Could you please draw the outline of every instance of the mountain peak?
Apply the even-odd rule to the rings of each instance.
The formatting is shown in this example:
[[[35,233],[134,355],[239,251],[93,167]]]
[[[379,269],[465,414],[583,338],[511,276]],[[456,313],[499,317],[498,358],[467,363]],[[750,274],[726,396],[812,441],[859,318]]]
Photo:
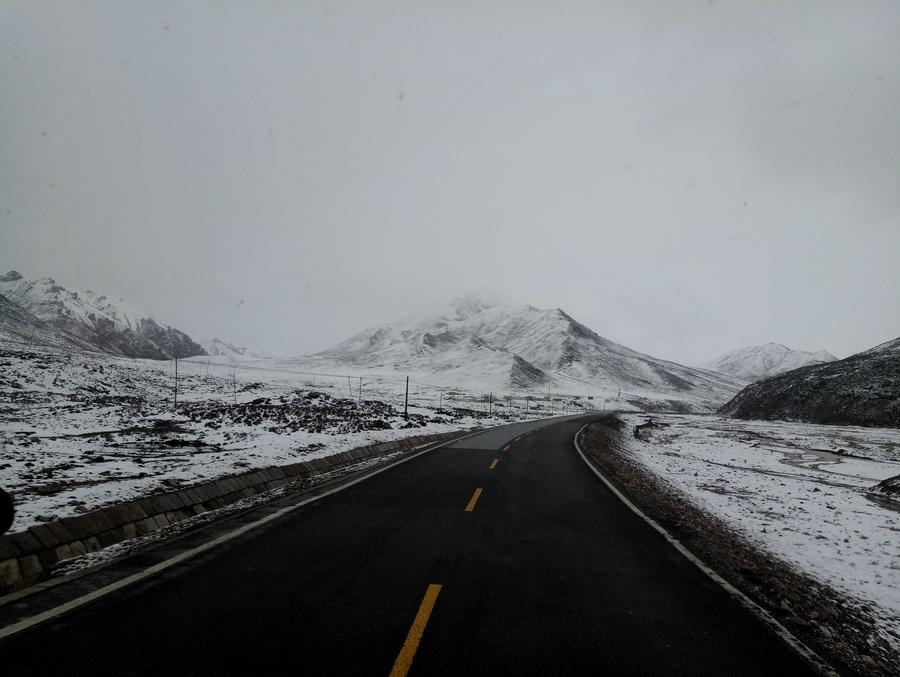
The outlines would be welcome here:
[[[837,358],[823,350],[815,353],[791,349],[783,344],[775,342],[768,342],[763,344],[741,348],[725,354],[710,362],[706,367],[714,371],[727,374],[752,382],[767,378],[808,365],[830,362]]]
[[[450,302],[451,305],[462,306],[481,310],[498,307],[514,306],[518,305],[508,297],[497,292],[472,291],[454,298]]]
[[[900,350],[900,339],[896,339],[841,360],[812,361],[800,368],[780,373],[751,384],[720,409],[719,413],[740,418],[798,421],[836,425],[861,425],[900,426],[900,413],[896,406],[896,384],[900,378],[900,365],[896,351]],[[821,354],[803,353],[809,357]]]
[[[762,347],[771,347],[779,349],[786,351],[792,351],[789,347],[782,343],[778,342],[768,342],[760,346],[756,346],[757,348]]]
[[[470,293],[465,295],[451,299],[448,305],[455,309],[466,312],[476,312],[501,305],[494,299],[490,299],[484,295],[474,293]]]
[[[387,370],[408,374],[422,374],[422,378],[454,386],[465,385],[520,390],[537,389],[582,393],[593,397],[628,390],[645,406],[659,406],[687,411],[708,411],[735,393],[740,382],[727,376],[711,374],[647,356],[605,339],[560,309],[540,309],[532,306],[504,303],[482,294],[468,294],[401,320],[368,329],[335,346],[314,356],[321,368],[323,359],[365,370]]]
[[[519,307],[500,294],[480,292],[472,292],[459,296],[453,297],[448,300],[433,303],[391,324],[393,326],[400,326],[408,328],[420,325],[433,325],[438,327],[448,323],[463,321],[503,308],[515,308]]]
[[[0,277],[0,291],[13,302],[56,330],[76,336],[82,341],[103,352],[140,357],[160,358],[181,357],[203,354],[202,347],[193,342],[188,335],[176,329],[156,322],[145,313],[135,308],[123,300],[87,292],[81,292],[61,286],[53,278],[43,277],[33,280],[26,280],[15,270]]]
[[[217,337],[202,337],[196,342],[203,348],[207,355],[214,356],[224,357],[231,361],[262,359],[272,357],[269,353],[259,350],[251,350],[245,346],[241,346],[224,340]]]

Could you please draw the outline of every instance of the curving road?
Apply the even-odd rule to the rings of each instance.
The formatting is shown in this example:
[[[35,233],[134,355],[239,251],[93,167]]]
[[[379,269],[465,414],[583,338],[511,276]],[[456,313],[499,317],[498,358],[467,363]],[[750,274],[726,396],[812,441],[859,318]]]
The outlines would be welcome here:
[[[815,674],[797,654],[637,517],[590,472],[573,448],[572,438],[589,416],[494,429],[430,452],[286,514],[227,543],[49,621],[0,641],[3,669],[10,674],[222,674],[244,673],[401,675],[490,674],[728,675]],[[75,582],[0,608],[0,626],[40,612],[277,509],[271,505]]]

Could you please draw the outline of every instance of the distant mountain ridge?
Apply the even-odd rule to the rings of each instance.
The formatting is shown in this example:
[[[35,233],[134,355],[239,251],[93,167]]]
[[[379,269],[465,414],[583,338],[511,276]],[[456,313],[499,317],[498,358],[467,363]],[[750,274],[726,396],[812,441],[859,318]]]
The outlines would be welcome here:
[[[91,344],[63,330],[57,329],[38,318],[0,293],[0,340],[11,343],[19,347],[27,348],[31,346],[42,345],[63,348],[87,350],[96,349]]]
[[[767,343],[759,345],[746,347],[727,353],[709,363],[704,367],[750,382],[757,381],[805,366],[836,361],[836,357],[825,351],[811,352],[793,350],[780,343]]]
[[[121,299],[112,298],[89,290],[83,292],[67,289],[48,277],[28,281],[15,270],[0,276],[0,291],[7,299],[47,326],[103,352],[134,357],[163,359],[188,357],[205,354],[203,348],[182,331],[160,323]],[[7,324],[15,323],[17,315],[8,305],[5,310]]]
[[[720,413],[742,419],[778,419],[830,424],[887,426],[900,427],[900,337],[844,359],[832,362],[804,367],[752,384],[740,392],[720,409]]]
[[[471,294],[391,323],[367,329],[333,348],[311,356],[314,360],[364,369],[423,374],[453,385],[480,384],[502,390],[551,390],[611,396],[621,391],[633,406],[691,411],[711,411],[745,384],[730,376],[654,358],[605,339],[560,309],[541,309],[527,305],[500,305]]]
[[[207,337],[202,337],[198,341],[208,356],[224,357],[230,361],[237,361],[261,359],[271,359],[273,356],[264,351],[255,351],[243,346],[238,346],[234,344],[215,337],[211,338]]]

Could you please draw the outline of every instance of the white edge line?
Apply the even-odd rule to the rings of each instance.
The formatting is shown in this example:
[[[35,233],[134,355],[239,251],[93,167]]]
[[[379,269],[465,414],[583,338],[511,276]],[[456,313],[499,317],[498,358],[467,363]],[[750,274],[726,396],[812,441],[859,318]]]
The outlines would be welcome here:
[[[497,426],[493,428],[476,431],[427,448],[392,463],[389,463],[362,476],[277,511],[260,519],[152,566],[55,607],[0,629],[0,640],[19,633],[27,629],[62,615],[79,607],[165,570],[225,543],[299,508],[348,488],[428,452],[488,431],[507,426]]]
[[[91,575],[120,563],[131,555],[111,559],[93,566],[87,567],[63,576],[37,582],[28,587],[0,597],[0,608],[31,596]],[[428,449],[423,449],[422,453],[486,432],[501,429],[507,427],[541,421],[551,421],[555,419],[564,417],[551,416],[503,424],[475,431],[433,446],[434,443],[427,443],[418,447],[428,446]],[[365,479],[382,471],[411,459],[416,456],[409,456],[402,459],[390,461],[376,470],[371,470],[365,473],[358,481]],[[244,511],[226,515],[203,526],[205,527],[243,513],[258,509],[267,502],[263,502]],[[5,636],[0,628],[0,640]],[[340,486],[352,486],[349,484]],[[162,539],[161,543],[167,539]]]
[[[647,515],[615,487],[585,455],[578,441],[579,437],[590,424],[585,424],[576,434],[573,440],[575,448],[583,461],[604,484],[633,512],[645,521],[668,541],[675,549],[762,621],[784,641],[810,663],[820,673],[829,677],[841,677],[838,673],[822,658],[792,633],[766,610],[726,580],[653,519]]]

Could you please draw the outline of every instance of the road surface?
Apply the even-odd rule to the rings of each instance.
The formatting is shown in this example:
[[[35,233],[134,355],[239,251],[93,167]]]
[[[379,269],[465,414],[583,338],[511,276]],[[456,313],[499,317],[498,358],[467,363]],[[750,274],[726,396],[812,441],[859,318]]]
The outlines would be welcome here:
[[[239,672],[290,674],[430,675],[471,674],[743,675],[814,674],[796,653],[622,504],[585,466],[573,447],[573,436],[588,418],[498,428],[430,452],[289,513],[226,544],[0,642],[2,665],[7,674],[231,674]],[[54,595],[72,594],[53,590],[28,602],[36,612]],[[124,571],[141,565],[141,557],[122,565]],[[97,584],[89,577],[78,584],[84,591]],[[116,566],[97,577],[116,576]]]

